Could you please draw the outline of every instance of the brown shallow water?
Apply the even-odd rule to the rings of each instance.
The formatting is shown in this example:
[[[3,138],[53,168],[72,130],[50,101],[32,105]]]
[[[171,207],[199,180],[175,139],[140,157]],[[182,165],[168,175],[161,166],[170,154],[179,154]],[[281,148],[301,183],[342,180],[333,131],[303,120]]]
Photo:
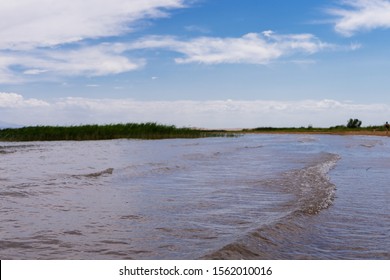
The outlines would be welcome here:
[[[122,140],[87,142],[62,142],[0,143],[0,259],[390,259],[389,231],[390,225],[389,195],[390,140],[386,137],[305,135],[246,135],[238,138],[220,138],[148,141]]]

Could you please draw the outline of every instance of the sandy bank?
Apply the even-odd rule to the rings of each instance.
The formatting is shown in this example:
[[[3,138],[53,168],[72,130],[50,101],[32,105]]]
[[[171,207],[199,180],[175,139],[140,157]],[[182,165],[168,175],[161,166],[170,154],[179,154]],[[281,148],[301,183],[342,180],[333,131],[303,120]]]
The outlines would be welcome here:
[[[382,131],[370,131],[366,130],[362,131],[355,130],[357,131],[324,131],[309,130],[305,131],[243,131],[239,133],[260,134],[318,134],[331,135],[352,136],[385,136],[390,137],[390,132]],[[233,131],[231,132],[237,132],[237,130]]]

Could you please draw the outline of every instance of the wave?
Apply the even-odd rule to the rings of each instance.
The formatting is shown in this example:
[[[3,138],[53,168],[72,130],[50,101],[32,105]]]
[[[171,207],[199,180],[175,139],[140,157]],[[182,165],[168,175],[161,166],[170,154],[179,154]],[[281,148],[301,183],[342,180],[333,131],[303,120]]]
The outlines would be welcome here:
[[[0,145],[0,155],[3,154],[9,154],[14,153],[20,150],[29,148],[36,147],[33,145]]]
[[[0,193],[0,197],[5,197],[22,198],[28,197],[31,195],[27,192],[21,191],[1,191]]]
[[[112,175],[112,174],[114,170],[113,168],[107,168],[107,169],[97,172],[87,174],[79,175],[73,175],[72,177],[78,178],[82,177],[93,178],[97,178],[106,175]]]
[[[332,203],[334,199],[336,187],[330,181],[327,175],[330,170],[335,166],[340,157],[335,154],[325,153],[321,153],[317,159],[309,166],[303,169],[288,172],[283,176],[286,183],[285,188],[289,193],[293,193],[298,199],[297,207],[295,211],[298,213],[301,212],[307,214],[317,214],[322,210],[328,208]]]
[[[304,137],[300,137],[298,140],[298,142],[303,143],[319,142],[318,141],[318,139],[314,137],[310,136],[302,136]]]
[[[201,259],[305,259],[311,257],[305,254],[301,254],[300,246],[307,230],[307,221],[311,218],[332,205],[335,195],[336,186],[331,183],[327,175],[341,157],[335,154],[325,153],[321,153],[310,165],[302,169],[289,171],[283,174],[277,179],[268,180],[266,184],[275,188],[279,188],[284,192],[290,194],[295,198],[283,206],[285,215],[271,223],[263,225],[248,232],[245,235],[220,249],[206,255]]]
[[[34,145],[30,144],[26,145],[24,144],[20,144],[22,145],[2,145],[1,144],[0,149],[20,149],[29,148],[36,147],[39,145]]]

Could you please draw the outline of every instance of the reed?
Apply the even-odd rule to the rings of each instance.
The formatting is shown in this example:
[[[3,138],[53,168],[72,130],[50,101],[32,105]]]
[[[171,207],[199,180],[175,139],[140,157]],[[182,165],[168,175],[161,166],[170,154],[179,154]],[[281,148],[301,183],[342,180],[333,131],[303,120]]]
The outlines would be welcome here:
[[[123,138],[132,139],[155,139],[178,138],[195,138],[217,136],[226,136],[221,132],[211,132],[202,130],[187,128],[178,128],[172,125],[164,125],[150,122],[148,123],[133,123],[121,124],[99,125],[62,126],[39,126],[5,129],[0,129],[0,141],[50,141],[73,140],[79,141],[88,140],[98,140],[119,139]]]

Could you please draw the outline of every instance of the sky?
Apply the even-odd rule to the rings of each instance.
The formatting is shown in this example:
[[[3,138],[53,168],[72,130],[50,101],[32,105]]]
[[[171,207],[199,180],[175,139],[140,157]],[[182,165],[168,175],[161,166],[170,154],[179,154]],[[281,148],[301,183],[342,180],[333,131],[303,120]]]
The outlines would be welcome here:
[[[68,125],[140,122],[154,122],[179,126],[211,128],[298,127],[304,126],[325,127],[346,124],[349,118],[359,118],[365,126],[382,124],[390,119],[390,0],[192,0],[0,0],[0,126],[19,125]]]

